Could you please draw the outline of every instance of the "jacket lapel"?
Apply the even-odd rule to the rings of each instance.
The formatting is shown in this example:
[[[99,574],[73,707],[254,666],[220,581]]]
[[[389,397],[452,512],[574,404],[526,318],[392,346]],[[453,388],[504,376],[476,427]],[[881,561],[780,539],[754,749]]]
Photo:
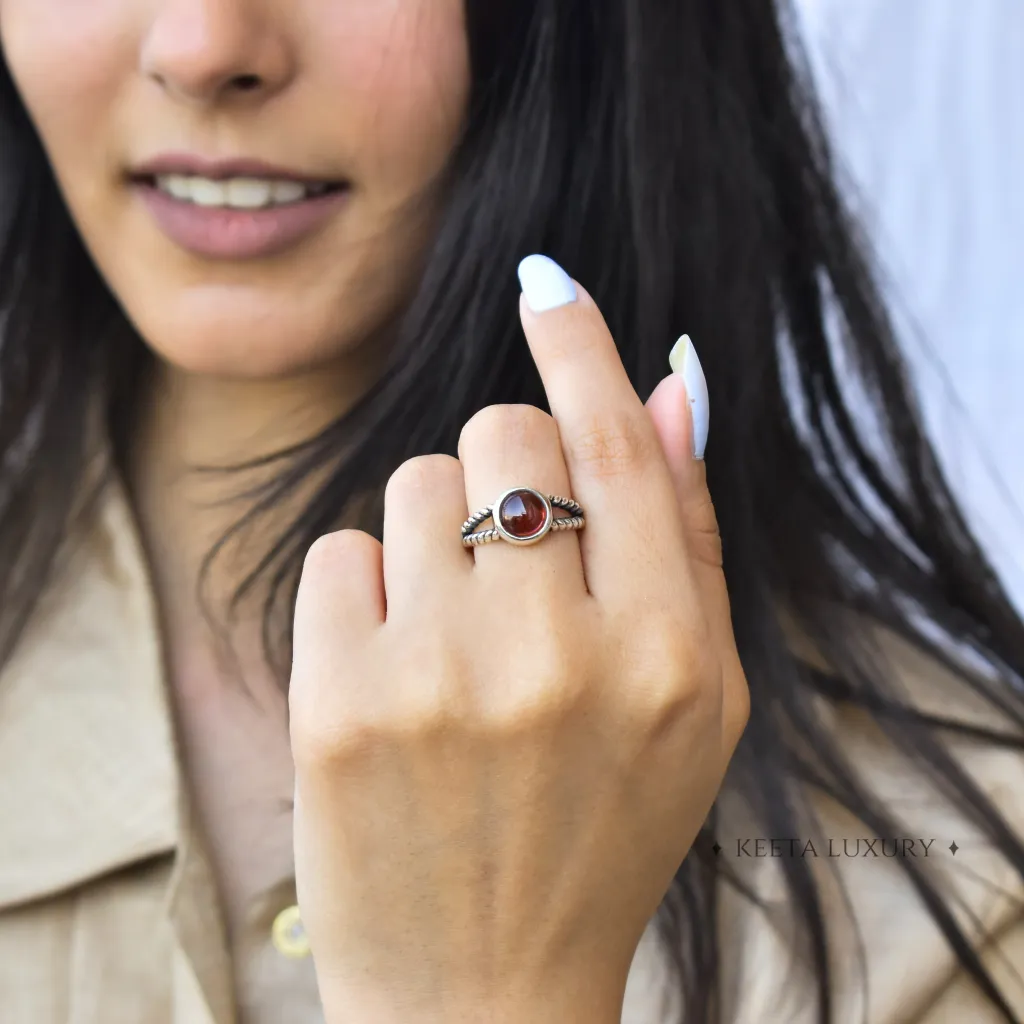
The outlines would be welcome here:
[[[112,475],[98,500],[93,521],[66,544],[58,567],[0,680],[0,842],[0,910],[52,896],[158,855],[175,854],[166,902],[176,944],[168,970],[174,995],[174,1019],[191,1024],[229,1024],[235,1019],[232,973],[212,870],[190,810],[166,684],[158,614],[138,533],[122,483]]]
[[[0,679],[0,819],[10,825],[0,830],[0,907],[44,897],[143,858],[174,850],[177,840],[178,771],[172,721],[166,698],[155,611],[130,513],[116,480],[106,486],[88,535],[68,544],[58,569]]]

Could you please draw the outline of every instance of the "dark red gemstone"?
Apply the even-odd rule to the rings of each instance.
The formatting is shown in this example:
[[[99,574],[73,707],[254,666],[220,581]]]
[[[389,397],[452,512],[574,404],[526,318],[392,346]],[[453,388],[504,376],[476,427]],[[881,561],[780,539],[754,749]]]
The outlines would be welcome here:
[[[517,490],[506,497],[499,508],[499,519],[502,526],[508,533],[519,539],[526,539],[539,533],[545,524],[547,516],[546,506],[535,493],[527,490]]]

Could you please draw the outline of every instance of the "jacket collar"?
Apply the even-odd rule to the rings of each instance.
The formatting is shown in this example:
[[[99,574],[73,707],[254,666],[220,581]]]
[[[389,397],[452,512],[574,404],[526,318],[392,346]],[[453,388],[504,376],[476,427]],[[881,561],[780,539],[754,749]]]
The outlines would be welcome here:
[[[0,678],[0,841],[0,908],[49,895],[133,862],[176,850],[180,829],[181,782],[171,708],[166,689],[155,604],[138,535],[121,483],[109,473],[88,530],[68,541],[64,556]]]

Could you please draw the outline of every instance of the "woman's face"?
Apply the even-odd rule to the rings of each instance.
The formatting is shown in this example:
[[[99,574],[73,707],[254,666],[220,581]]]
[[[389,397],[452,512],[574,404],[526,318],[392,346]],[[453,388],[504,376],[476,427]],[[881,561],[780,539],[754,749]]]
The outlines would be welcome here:
[[[470,84],[462,0],[0,0],[0,39],[10,71],[47,151],[68,207],[96,263],[145,340],[168,362],[187,372],[233,377],[270,377],[326,364],[385,322],[413,284],[432,228],[430,202],[415,204],[445,164],[461,128]]]

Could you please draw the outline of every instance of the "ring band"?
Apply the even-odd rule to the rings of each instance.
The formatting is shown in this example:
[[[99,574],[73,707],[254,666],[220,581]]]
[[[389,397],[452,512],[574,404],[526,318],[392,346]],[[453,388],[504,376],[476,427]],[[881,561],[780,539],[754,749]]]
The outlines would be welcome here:
[[[515,545],[524,546],[536,543],[552,531],[584,529],[585,517],[582,507],[573,499],[544,494],[532,488],[515,487],[506,491],[491,505],[484,507],[468,519],[462,526],[462,541],[464,548],[478,546],[501,539]],[[488,518],[493,518],[495,527],[479,532],[472,532]],[[569,512],[569,517],[555,517],[553,510],[557,507]]]

